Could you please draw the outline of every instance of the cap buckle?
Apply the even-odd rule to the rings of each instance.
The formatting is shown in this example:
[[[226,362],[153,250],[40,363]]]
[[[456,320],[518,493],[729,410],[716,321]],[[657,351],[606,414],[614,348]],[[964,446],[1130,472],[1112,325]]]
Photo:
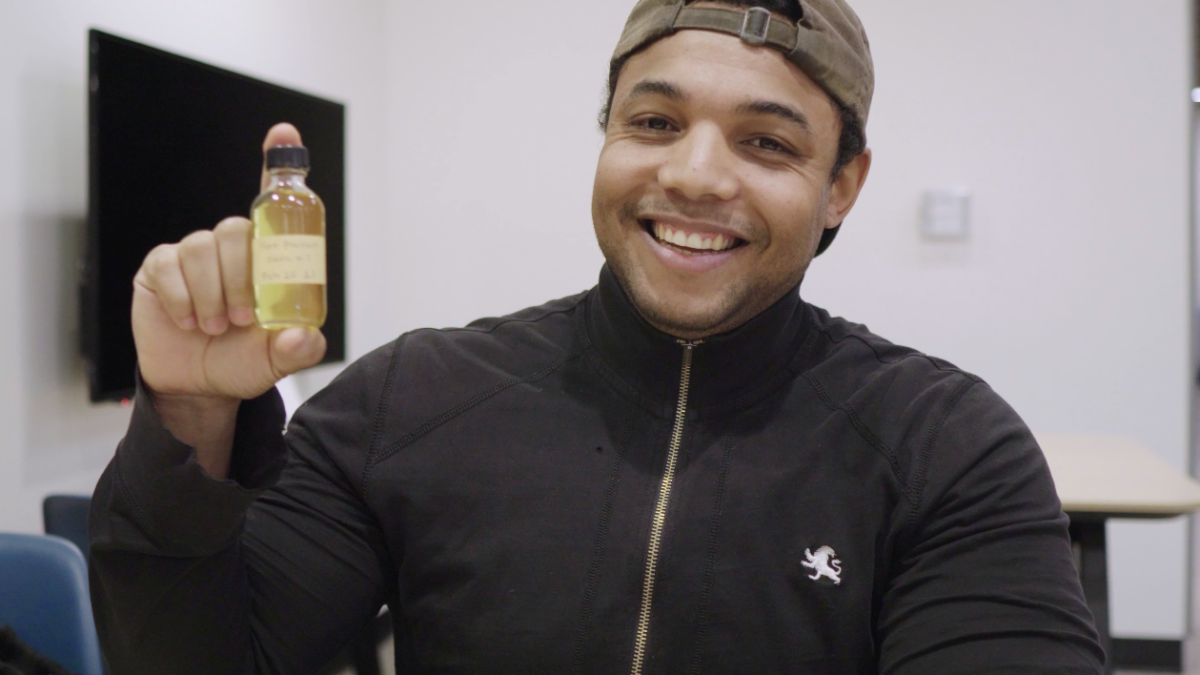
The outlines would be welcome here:
[[[740,34],[740,38],[746,43],[752,45],[762,45],[766,43],[771,19],[770,11],[761,7],[753,7],[746,10]]]

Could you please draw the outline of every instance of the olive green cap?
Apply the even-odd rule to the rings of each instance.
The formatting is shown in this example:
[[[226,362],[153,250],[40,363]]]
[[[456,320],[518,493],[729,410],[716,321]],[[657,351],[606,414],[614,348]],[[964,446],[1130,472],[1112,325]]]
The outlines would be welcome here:
[[[654,42],[684,29],[698,29],[720,32],[739,37],[748,44],[768,46],[781,52],[836,100],[851,110],[865,130],[874,87],[874,70],[867,36],[856,14],[844,0],[797,0],[803,13],[797,25],[758,7],[690,7],[685,0],[640,0],[630,15],[613,56],[614,64]]]

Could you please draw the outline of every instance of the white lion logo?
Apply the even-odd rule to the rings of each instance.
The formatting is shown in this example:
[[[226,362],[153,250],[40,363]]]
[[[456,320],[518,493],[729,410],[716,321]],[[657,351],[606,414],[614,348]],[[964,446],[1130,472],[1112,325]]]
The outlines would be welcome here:
[[[828,577],[836,585],[840,585],[841,562],[836,556],[835,550],[828,546],[821,546],[815,554],[808,549],[804,550],[807,560],[800,563],[805,567],[814,570],[813,574],[807,577],[816,581],[822,577]]]

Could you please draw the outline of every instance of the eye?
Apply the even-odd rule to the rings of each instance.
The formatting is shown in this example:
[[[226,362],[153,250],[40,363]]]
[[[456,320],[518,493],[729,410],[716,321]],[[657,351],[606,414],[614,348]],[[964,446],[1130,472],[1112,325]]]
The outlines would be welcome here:
[[[768,137],[760,137],[749,141],[749,144],[754,147],[772,153],[777,153],[794,154],[788,147],[776,140]]]
[[[631,122],[631,126],[639,127],[649,131],[654,131],[658,132],[667,131],[672,131],[674,128],[671,122],[666,118],[655,116],[650,116],[638,119]]]

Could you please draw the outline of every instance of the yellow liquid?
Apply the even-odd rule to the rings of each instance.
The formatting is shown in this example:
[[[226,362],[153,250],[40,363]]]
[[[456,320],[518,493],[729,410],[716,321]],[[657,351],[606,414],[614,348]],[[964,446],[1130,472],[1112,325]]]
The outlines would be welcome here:
[[[278,188],[261,193],[250,208],[254,239],[282,235],[312,235],[325,236],[325,208],[319,197],[313,192]],[[319,328],[325,322],[327,311],[326,284],[282,283],[282,284],[254,284],[256,318],[259,325],[268,329],[309,326]]]

